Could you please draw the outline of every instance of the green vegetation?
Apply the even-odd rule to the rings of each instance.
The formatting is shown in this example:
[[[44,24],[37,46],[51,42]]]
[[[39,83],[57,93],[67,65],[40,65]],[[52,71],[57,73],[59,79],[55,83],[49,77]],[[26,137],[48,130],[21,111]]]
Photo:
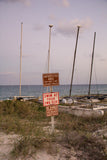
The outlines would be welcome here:
[[[46,107],[43,107],[39,104],[29,102],[11,101],[5,101],[1,103],[0,104],[0,130],[3,131],[8,132],[6,133],[13,132],[19,134],[23,134],[21,133],[28,134],[32,134],[32,128],[33,130],[37,129],[38,126],[40,126],[42,121],[45,123],[46,123],[50,120],[46,117],[45,108]],[[36,128],[34,127],[35,125],[36,127]]]
[[[77,157],[78,155],[80,159],[95,160],[106,160],[107,158],[107,150],[104,148],[106,147],[102,140],[102,139],[107,140],[105,136],[100,137],[96,136],[94,136],[94,134],[97,130],[102,129],[107,125],[107,115],[106,113],[103,117],[97,118],[84,118],[78,117],[68,114],[63,113],[59,113],[59,115],[55,117],[55,122],[56,120],[55,126],[56,130],[54,134],[52,136],[47,130],[43,129],[50,126],[50,117],[46,117],[46,108],[34,101],[27,101],[23,102],[19,101],[4,101],[0,103],[0,131],[7,133],[13,133],[18,134],[20,138],[17,141],[14,145],[14,148],[12,152],[12,156],[16,158],[16,157],[21,156],[26,157],[29,153],[29,155],[33,155],[37,150],[38,149],[48,148],[49,153],[52,153],[52,144],[56,143],[61,145],[70,149],[73,147],[77,153]],[[81,153],[83,154],[79,155],[78,154],[79,151],[83,152]],[[57,151],[58,153],[58,147],[57,149],[56,153]]]

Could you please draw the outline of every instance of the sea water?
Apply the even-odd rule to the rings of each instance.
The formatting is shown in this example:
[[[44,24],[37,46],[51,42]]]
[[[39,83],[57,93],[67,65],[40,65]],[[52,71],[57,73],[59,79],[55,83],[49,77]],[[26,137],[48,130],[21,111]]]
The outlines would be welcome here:
[[[48,87],[44,87],[41,85],[22,85],[21,88],[21,95],[24,96],[32,96],[37,97],[41,96],[42,98],[42,94],[48,92],[49,92],[49,87],[47,88]],[[1,85],[0,88],[0,100],[4,100],[12,98],[19,95],[19,86],[17,85]],[[88,85],[74,85],[72,86],[72,90],[71,94],[74,95],[87,95],[88,93]],[[91,85],[91,94],[107,94],[107,84],[100,84],[98,85]],[[69,96],[70,85],[61,85],[52,87],[53,88],[53,92],[59,92],[59,96]]]

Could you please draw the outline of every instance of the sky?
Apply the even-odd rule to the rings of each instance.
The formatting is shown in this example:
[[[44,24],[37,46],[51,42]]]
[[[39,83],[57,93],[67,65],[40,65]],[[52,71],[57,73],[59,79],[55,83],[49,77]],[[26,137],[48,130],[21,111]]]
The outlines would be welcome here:
[[[71,78],[72,69],[75,46],[76,40],[77,30],[77,26],[80,26],[79,38],[78,41],[76,57],[73,84],[88,84],[89,82],[90,70],[94,36],[94,32],[96,32],[96,37],[94,55],[94,59],[92,79],[92,84],[107,84],[107,0],[0,0],[0,85],[19,85],[20,73],[20,54],[21,32],[21,24],[23,21],[22,42],[22,74],[21,83],[24,85],[42,85],[42,74],[48,72],[48,60],[49,38],[49,25],[52,24],[51,32],[50,55],[50,73],[59,73],[60,84],[70,84]]]

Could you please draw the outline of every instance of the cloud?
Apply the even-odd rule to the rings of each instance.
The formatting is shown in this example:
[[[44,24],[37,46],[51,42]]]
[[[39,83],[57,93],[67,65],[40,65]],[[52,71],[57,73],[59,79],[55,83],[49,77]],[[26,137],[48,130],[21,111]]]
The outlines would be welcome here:
[[[34,28],[34,30],[37,30],[35,31],[39,30],[43,30],[44,29],[44,25],[42,24],[36,24]]]
[[[98,59],[102,62],[106,62],[107,60],[107,59],[103,58]]]
[[[30,6],[30,0],[0,0],[0,2],[4,2],[9,3],[9,2],[13,3],[18,2],[22,3],[27,6]]]
[[[25,55],[24,53],[22,56],[22,58],[28,58],[32,55],[29,54]]]
[[[56,30],[57,30],[57,33],[59,33],[63,35],[68,35],[75,34],[75,33],[77,26],[80,26],[81,28],[81,32],[83,32],[85,30],[90,28],[92,24],[92,21],[88,18],[84,20],[75,19],[70,21],[67,21],[65,20],[59,21],[58,26]]]
[[[62,0],[62,5],[65,7],[69,7],[70,5],[68,1],[69,0]]]
[[[15,75],[17,73],[13,72],[2,72],[1,71],[0,76],[4,76]]]
[[[52,20],[56,20],[56,18],[54,14],[50,14],[52,15],[49,15],[49,19]]]
[[[68,0],[52,0],[52,1],[55,5],[65,7],[66,8],[70,6],[70,4]]]

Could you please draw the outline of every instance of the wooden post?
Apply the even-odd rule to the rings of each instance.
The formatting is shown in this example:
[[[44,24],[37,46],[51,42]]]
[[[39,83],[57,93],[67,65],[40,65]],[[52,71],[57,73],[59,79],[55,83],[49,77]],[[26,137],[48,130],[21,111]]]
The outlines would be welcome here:
[[[53,26],[54,25],[49,25],[50,29],[49,30],[49,43],[48,56],[48,74],[50,71],[50,53],[51,39],[51,29]],[[54,116],[51,116],[51,122],[52,128],[51,133],[54,133]],[[50,86],[50,92],[52,92],[52,86]]]

